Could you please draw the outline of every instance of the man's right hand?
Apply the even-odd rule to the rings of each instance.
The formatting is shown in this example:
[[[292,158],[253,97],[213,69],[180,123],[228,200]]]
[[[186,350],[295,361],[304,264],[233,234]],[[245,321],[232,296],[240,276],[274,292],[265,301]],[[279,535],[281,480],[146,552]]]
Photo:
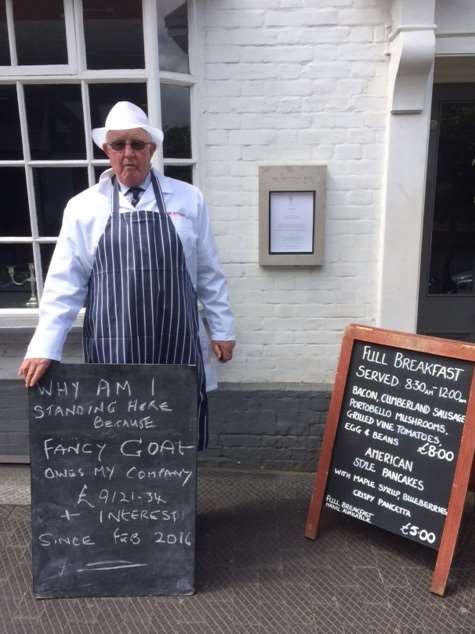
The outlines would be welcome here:
[[[29,359],[24,359],[19,368],[18,374],[24,378],[26,387],[32,387],[39,381],[51,364],[52,360],[44,358],[27,358]]]

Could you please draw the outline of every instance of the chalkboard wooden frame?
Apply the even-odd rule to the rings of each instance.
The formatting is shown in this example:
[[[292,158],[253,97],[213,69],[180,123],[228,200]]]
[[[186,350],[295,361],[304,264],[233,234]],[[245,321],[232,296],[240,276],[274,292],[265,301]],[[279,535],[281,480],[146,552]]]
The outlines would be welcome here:
[[[305,538],[316,539],[331,464],[334,446],[339,424],[354,342],[367,342],[414,352],[419,352],[471,362],[475,365],[475,344],[399,332],[352,324],[346,328],[342,343],[333,392],[331,398],[314,486],[305,528]],[[475,453],[475,371],[472,377],[460,447],[458,452],[447,512],[431,584],[431,591],[440,596],[444,595],[457,540]]]

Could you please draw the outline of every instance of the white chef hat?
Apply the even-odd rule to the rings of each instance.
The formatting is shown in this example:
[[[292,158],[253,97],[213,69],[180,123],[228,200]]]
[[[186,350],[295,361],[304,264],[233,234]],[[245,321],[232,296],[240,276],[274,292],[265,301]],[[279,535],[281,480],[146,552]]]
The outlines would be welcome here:
[[[153,143],[160,145],[163,141],[163,132],[158,128],[149,125],[148,117],[142,109],[131,102],[123,101],[119,101],[112,107],[107,116],[104,127],[92,129],[92,136],[95,143],[101,148],[106,142],[106,135],[109,130],[126,130],[138,128],[144,129],[150,136]]]

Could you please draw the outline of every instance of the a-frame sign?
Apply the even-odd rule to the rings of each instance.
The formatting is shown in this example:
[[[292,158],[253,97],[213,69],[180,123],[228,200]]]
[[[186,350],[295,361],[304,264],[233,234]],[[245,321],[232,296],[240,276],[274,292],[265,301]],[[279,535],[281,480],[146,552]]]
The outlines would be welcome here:
[[[475,344],[397,332],[351,324],[345,331],[305,531],[305,537],[316,539],[323,505],[423,544],[438,551],[430,590],[439,595],[444,594],[454,553],[470,478],[475,448]]]

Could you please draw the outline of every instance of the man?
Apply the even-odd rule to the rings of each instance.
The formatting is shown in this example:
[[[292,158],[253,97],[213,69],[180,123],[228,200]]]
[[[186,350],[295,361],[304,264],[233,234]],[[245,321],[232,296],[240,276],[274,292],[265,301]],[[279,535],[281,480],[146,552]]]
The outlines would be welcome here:
[[[101,175],[99,183],[72,198],[66,206],[61,230],[45,283],[39,314],[39,323],[19,370],[27,387],[33,386],[43,375],[53,360],[60,360],[65,339],[79,310],[85,305],[83,340],[85,361],[95,363],[192,363],[197,365],[199,389],[199,448],[207,446],[207,406],[206,389],[216,389],[216,378],[211,361],[213,354],[223,363],[232,359],[235,335],[226,286],[209,223],[207,208],[200,191],[191,185],[163,176],[151,167],[152,154],[163,139],[162,131],[149,125],[147,117],[140,108],[130,102],[118,102],[109,112],[104,127],[92,131],[93,140],[109,158],[111,167]],[[211,343],[198,316],[197,300],[203,305],[211,337]]]

